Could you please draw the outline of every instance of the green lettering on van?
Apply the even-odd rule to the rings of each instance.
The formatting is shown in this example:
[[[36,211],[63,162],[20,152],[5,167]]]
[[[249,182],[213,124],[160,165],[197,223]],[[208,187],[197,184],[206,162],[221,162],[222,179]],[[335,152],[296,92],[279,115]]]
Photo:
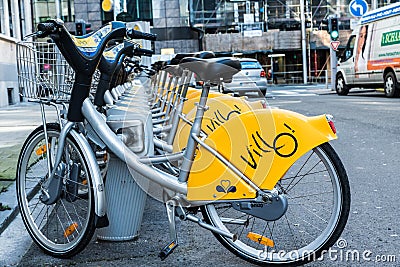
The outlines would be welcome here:
[[[391,45],[398,44],[400,43],[400,30],[395,31],[387,32],[386,32],[382,34],[381,42],[381,46],[387,46]]]

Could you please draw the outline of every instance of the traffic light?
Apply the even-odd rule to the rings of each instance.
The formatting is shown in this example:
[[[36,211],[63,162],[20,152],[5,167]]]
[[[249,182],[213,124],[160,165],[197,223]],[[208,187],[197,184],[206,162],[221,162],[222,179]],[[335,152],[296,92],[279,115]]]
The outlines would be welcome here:
[[[76,28],[76,35],[78,36],[82,36],[86,34],[86,23],[81,21],[80,22],[76,22],[75,24]]]
[[[339,37],[339,31],[338,22],[338,18],[337,18],[331,17],[333,18],[329,18],[328,23],[328,28],[330,36],[332,41],[337,41]]]
[[[85,34],[87,34],[93,31],[91,28],[91,23],[85,23]]]

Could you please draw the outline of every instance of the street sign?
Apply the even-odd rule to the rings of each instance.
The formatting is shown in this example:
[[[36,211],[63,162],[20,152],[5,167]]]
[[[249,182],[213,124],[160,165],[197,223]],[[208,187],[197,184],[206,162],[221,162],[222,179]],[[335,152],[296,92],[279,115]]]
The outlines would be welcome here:
[[[366,1],[364,0],[352,0],[349,5],[349,10],[351,15],[355,17],[360,17],[365,14],[368,10],[368,5]]]
[[[335,51],[337,51],[338,47],[340,43],[340,41],[332,41],[330,42],[331,48]]]

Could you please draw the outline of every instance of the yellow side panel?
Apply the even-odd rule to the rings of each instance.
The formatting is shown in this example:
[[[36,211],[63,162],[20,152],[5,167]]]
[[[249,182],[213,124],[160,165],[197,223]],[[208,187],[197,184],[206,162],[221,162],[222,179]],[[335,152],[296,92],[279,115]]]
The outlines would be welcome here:
[[[187,94],[186,93],[186,98],[187,98],[193,93],[195,93],[199,91],[200,90],[193,87],[188,87]]]
[[[108,51],[103,52],[103,56],[108,59],[113,60],[111,59],[115,59],[116,55],[116,51],[113,49]]]
[[[184,106],[182,112],[184,114],[186,114],[190,112],[191,110],[196,108],[195,103],[198,103],[200,98],[201,92],[201,90],[195,89],[197,91],[194,91],[189,94],[189,91],[186,97],[187,99],[184,104]],[[210,98],[211,99],[217,97],[226,96],[226,95],[216,92],[210,92],[208,96],[207,105]]]
[[[248,102],[249,106],[253,109],[251,110],[260,109],[264,109],[268,106],[267,105],[265,100],[260,100],[258,101],[254,101]]]
[[[87,37],[73,36],[71,34],[71,37],[77,47],[84,48],[96,48],[102,37],[106,36],[110,31],[111,33],[112,28],[111,24],[109,24],[105,26],[99,31],[94,33]]]
[[[214,130],[227,121],[233,118],[238,115],[253,109],[249,102],[241,98],[235,98],[228,95],[224,95],[208,99],[207,104],[209,108],[205,113],[203,118],[202,125],[202,129],[207,135],[211,134]],[[177,135],[175,137],[174,144],[173,142],[175,152],[180,151],[186,146],[191,126],[186,123],[181,121],[178,127]],[[185,115],[187,119],[193,122],[196,113],[196,109],[194,108]]]
[[[223,157],[227,159],[257,185],[262,189],[272,189],[294,162],[311,149],[337,137],[330,128],[325,116],[307,117],[297,113],[278,109],[253,110],[241,114],[223,124],[210,134],[206,140],[206,144],[218,151]],[[200,147],[194,161],[188,182],[188,200],[213,200],[220,199],[227,200],[232,199],[254,197],[254,193],[216,158],[202,147]],[[232,187],[237,187],[230,190],[224,190],[228,184]]]

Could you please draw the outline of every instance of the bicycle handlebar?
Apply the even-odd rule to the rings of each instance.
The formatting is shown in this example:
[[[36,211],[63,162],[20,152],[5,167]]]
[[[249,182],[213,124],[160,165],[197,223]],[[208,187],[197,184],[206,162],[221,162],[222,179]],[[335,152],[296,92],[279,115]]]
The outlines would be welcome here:
[[[54,32],[56,29],[55,24],[52,22],[45,22],[43,23],[39,23],[37,27],[38,30],[44,33],[44,32],[49,33]]]
[[[38,29],[37,36],[41,38],[47,37],[48,35],[56,32],[57,28],[61,27],[63,26],[63,22],[58,20],[53,20],[51,21],[43,22],[38,24],[37,29]]]
[[[128,29],[126,35],[127,33],[127,36],[133,39],[143,39],[153,41],[155,41],[157,37],[157,35],[150,33],[146,33],[138,31],[132,29]]]
[[[139,48],[135,48],[134,51],[134,55],[137,56],[146,56],[151,57],[154,53],[154,51],[146,49]]]

